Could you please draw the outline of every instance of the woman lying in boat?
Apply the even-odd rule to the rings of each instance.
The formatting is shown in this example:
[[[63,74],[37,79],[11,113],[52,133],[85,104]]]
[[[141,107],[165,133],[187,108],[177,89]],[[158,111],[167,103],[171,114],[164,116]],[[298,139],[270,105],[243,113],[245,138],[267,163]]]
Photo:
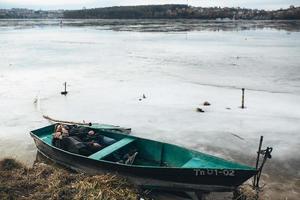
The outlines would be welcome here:
[[[104,137],[85,127],[79,127],[75,125],[64,125],[60,124],[56,126],[55,131],[53,135],[52,145],[70,152],[79,154],[87,156],[92,154],[111,144],[115,142],[115,140]]]

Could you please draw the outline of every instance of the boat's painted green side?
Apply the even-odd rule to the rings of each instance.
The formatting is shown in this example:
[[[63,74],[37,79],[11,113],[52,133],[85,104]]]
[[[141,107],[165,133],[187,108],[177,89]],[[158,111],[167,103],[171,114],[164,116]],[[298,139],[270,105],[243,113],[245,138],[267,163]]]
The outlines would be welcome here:
[[[130,135],[119,134],[120,132],[99,127],[90,127],[94,130],[102,135],[115,139],[115,143],[87,157],[81,155],[70,153],[52,146],[51,142],[54,129],[54,124],[31,132],[32,137],[33,137],[40,152],[54,160],[73,168],[79,168],[79,170],[94,174],[104,170],[107,171],[113,171],[130,176],[136,177],[139,179],[143,178],[170,182],[181,188],[180,184],[190,184],[197,189],[196,185],[209,185],[224,187],[230,189],[239,185],[256,173],[255,168],[229,161],[210,155],[174,145],[141,138]],[[131,150],[135,148],[138,153],[133,165],[126,165],[121,163],[117,163],[114,154],[122,155]]]

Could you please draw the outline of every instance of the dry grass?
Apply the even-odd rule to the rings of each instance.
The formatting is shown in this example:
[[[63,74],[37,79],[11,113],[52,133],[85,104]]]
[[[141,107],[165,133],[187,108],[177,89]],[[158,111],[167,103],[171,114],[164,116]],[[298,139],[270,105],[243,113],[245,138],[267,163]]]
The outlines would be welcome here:
[[[146,199],[151,199],[150,195],[141,193],[135,186],[129,183],[126,179],[110,174],[91,176],[71,172],[56,166],[40,163],[35,164],[32,168],[28,168],[16,160],[7,158],[0,161],[0,199],[4,200],[23,199],[21,200],[42,199],[61,200],[68,199],[83,200],[87,199],[92,200],[117,200],[122,199],[135,200],[142,196]],[[258,197],[257,194],[252,188],[251,181],[239,187],[237,191],[234,193],[233,198],[223,196],[222,199],[245,200],[262,200],[285,199],[293,199],[294,193],[300,184],[299,178],[292,187],[287,189],[290,191],[290,196],[283,198],[282,194],[276,193],[278,198],[273,198],[274,196],[267,191],[271,191],[269,187],[277,189],[280,193],[287,188],[282,188],[282,185],[277,187],[273,185],[267,185],[263,181],[261,185],[265,185],[261,190]],[[216,198],[207,198],[211,200]]]
[[[242,185],[235,191],[233,199],[236,200],[259,200],[259,197],[257,191],[252,188],[252,185],[248,184],[244,184]]]
[[[70,172],[63,169],[40,163],[36,164],[31,168],[27,168],[17,161],[13,159],[5,159],[0,162],[0,199],[6,200],[7,199],[52,199],[56,200],[71,199],[90,199],[94,200],[119,199],[131,199],[135,200],[138,199],[138,190],[125,179],[117,176],[108,174],[95,176],[89,176]]]

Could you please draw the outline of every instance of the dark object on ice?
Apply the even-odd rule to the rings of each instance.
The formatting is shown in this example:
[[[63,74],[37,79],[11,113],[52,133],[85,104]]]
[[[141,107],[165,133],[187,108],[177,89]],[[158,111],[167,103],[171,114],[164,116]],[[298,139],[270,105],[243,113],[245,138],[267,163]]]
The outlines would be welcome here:
[[[72,153],[53,146],[51,143],[52,139],[52,135],[55,129],[55,124],[34,130],[30,133],[37,147],[39,152],[51,159],[63,165],[72,169],[90,174],[115,173],[125,176],[135,184],[144,188],[173,190],[182,191],[200,191],[205,192],[216,191],[232,191],[238,186],[258,172],[255,168],[230,161],[175,145],[122,134],[116,131],[98,128],[89,128],[97,133],[115,140],[116,142],[88,156]],[[117,162],[134,149],[135,153],[134,160],[130,160],[129,164]]]
[[[205,111],[201,108],[198,107],[196,110],[197,112],[201,112],[204,113]]]
[[[144,93],[140,99],[139,97],[139,101],[142,101],[142,99],[146,99],[146,95]]]
[[[228,110],[231,110],[231,108],[229,107],[225,108]]]
[[[211,104],[207,101],[206,101],[202,104],[205,106],[210,106]]]
[[[245,139],[236,134],[232,133],[230,134],[242,140],[243,140]]]
[[[61,95],[65,95],[66,96],[68,92],[67,93],[66,87],[67,83],[65,81],[64,86],[64,91],[61,92]]]

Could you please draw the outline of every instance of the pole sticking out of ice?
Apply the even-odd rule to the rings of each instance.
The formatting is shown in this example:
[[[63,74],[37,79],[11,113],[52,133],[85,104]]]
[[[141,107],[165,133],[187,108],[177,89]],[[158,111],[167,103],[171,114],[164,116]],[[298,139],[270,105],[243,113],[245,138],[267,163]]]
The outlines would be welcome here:
[[[242,88],[242,103],[241,108],[244,109],[245,108],[244,103],[244,98],[245,88]]]
[[[260,141],[259,148],[257,153],[256,168],[257,172],[254,177],[253,184],[253,189],[257,189],[255,190],[259,191],[259,183],[263,168],[267,160],[272,158],[271,151],[272,153],[273,149],[272,147],[268,147],[264,150],[261,149],[263,140],[263,136],[261,136]],[[261,163],[260,161],[260,157],[262,154],[262,158]],[[259,163],[260,163],[260,167],[258,167]]]
[[[65,81],[64,86],[64,91],[61,92],[61,95],[67,95],[67,93],[68,93],[66,89],[67,83]]]
[[[258,170],[258,166],[260,158],[261,151],[263,140],[263,136],[260,137],[259,147],[257,153],[256,166],[256,170]],[[255,175],[253,181],[253,188],[255,189],[257,179],[257,175]]]

